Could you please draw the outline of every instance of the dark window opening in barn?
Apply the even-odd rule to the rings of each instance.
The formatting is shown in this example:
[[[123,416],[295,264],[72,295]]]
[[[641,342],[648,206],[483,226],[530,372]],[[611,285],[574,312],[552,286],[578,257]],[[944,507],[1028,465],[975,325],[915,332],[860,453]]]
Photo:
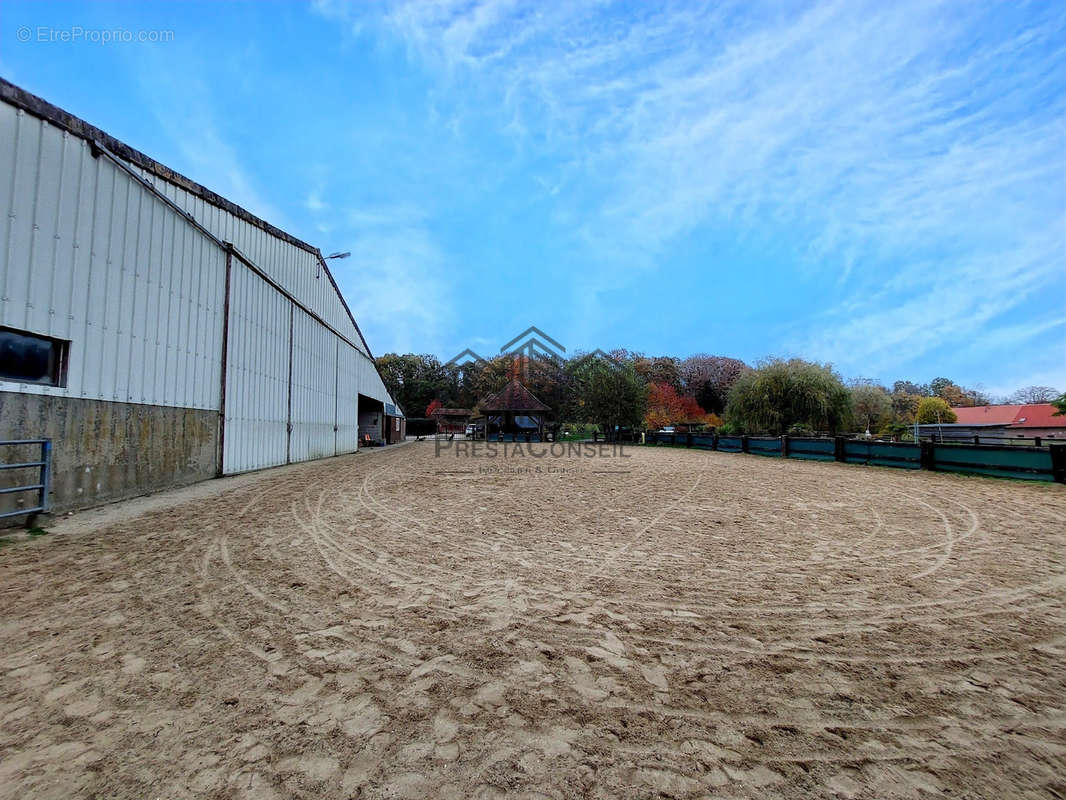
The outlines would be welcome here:
[[[66,360],[69,342],[0,326],[0,380],[56,386],[64,386],[66,379]]]

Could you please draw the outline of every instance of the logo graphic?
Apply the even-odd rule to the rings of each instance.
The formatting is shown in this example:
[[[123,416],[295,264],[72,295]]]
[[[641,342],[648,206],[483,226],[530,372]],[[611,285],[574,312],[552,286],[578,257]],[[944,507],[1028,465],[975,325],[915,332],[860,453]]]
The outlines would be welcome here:
[[[545,358],[552,360],[561,360],[565,358],[566,347],[533,325],[531,326],[505,344],[500,349],[500,355],[512,355],[516,357],[524,357],[528,359]]]
[[[623,364],[613,356],[599,348],[583,355],[574,361],[574,365],[578,367],[588,362],[596,360],[601,360],[605,362],[609,365],[616,368],[622,368]]]
[[[531,362],[548,360],[560,366],[566,359],[567,348],[557,340],[535,326],[531,326],[502,345],[496,358],[508,356],[515,361],[524,378],[528,378],[528,370]],[[470,348],[467,348],[446,362],[446,366],[456,367],[465,372],[485,366],[490,360]],[[586,363],[601,361],[614,368],[623,368],[622,362],[599,347],[587,353],[582,353],[570,363],[579,370]]]
[[[456,366],[463,370],[468,369],[472,366],[479,367],[487,363],[485,359],[469,348],[466,348],[447,362],[445,366]]]
[[[535,326],[531,326],[501,346],[497,357],[510,356],[517,362],[525,377],[529,363],[534,360],[549,360],[559,363],[565,360],[566,347],[558,341]],[[454,366],[464,371],[484,366],[489,360],[470,348],[466,348],[447,362],[445,366]]]

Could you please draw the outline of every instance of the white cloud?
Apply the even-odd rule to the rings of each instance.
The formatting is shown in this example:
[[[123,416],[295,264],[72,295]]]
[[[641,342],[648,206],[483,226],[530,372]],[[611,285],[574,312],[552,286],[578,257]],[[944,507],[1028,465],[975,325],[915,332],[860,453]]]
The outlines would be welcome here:
[[[354,242],[351,248],[352,256],[337,275],[339,285],[368,340],[373,342],[376,356],[388,352],[443,352],[450,342],[454,311],[449,282],[443,279],[447,258],[432,235],[417,222],[419,212],[412,208],[373,210],[358,208],[348,211],[349,228],[344,240]]]
[[[376,205],[372,207],[361,207],[349,209],[346,213],[347,222],[353,227],[360,230],[371,229],[383,227],[408,227],[421,225],[426,219],[426,213],[413,205]]]
[[[267,198],[259,183],[245,167],[240,151],[229,143],[222,131],[221,116],[216,114],[208,82],[187,71],[176,72],[171,64],[146,59],[135,74],[143,88],[142,95],[158,122],[161,130],[166,131],[180,158],[177,166],[184,174],[264,220],[282,229],[290,228],[290,216]]]
[[[780,282],[818,285],[842,298],[835,308],[810,316],[788,343],[804,353],[871,373],[910,361],[947,339],[967,337],[992,347],[998,322],[1039,293],[1064,289],[1064,71],[1066,15],[1060,6],[979,6],[911,0],[896,3],[822,2],[798,9],[756,4],[627,6],[599,2],[526,5],[505,0],[393,3],[382,12],[324,6],[321,11],[394,36],[443,80],[471,97],[471,115],[498,101],[501,126],[526,145],[568,155],[558,173],[542,179],[558,196],[558,218],[576,220],[576,239],[593,255],[586,277],[590,285],[635,281],[641,272],[660,269],[660,258],[677,236],[705,225],[727,230],[738,240],[765,243],[794,256],[781,270]],[[1019,348],[1037,335],[1015,330]]]
[[[308,194],[304,202],[304,207],[309,211],[313,213],[319,213],[329,209],[330,205],[322,200],[319,192],[315,191]]]

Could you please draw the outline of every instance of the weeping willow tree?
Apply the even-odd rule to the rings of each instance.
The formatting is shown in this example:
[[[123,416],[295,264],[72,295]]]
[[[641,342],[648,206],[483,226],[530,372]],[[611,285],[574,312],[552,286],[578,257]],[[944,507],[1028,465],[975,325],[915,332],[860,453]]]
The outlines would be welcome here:
[[[848,390],[831,366],[795,359],[769,359],[759,363],[758,369],[742,372],[729,391],[725,413],[726,422],[734,429],[750,433],[784,434],[795,428],[835,433],[847,427],[852,421],[851,397]]]

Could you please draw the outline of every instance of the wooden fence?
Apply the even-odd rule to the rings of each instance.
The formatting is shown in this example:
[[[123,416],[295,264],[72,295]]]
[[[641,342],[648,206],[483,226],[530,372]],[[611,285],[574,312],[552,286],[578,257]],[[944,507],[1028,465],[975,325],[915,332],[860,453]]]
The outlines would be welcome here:
[[[649,432],[644,442],[649,445],[665,445],[772,457],[827,461],[910,469],[923,469],[978,474],[1027,480],[1066,483],[1066,443],[1042,447],[1010,445],[979,445],[923,441],[919,443],[900,443],[838,437],[833,438],[734,436],[697,433],[693,434]]]

